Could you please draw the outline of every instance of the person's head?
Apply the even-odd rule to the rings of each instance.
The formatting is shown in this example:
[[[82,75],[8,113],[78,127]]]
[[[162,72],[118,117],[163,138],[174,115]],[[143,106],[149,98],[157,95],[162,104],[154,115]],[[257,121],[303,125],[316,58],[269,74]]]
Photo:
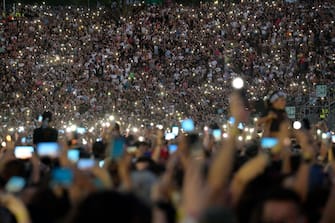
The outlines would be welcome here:
[[[113,222],[141,223],[147,223],[151,222],[151,213],[150,208],[134,195],[133,194],[121,193],[115,191],[111,191],[107,190],[89,194],[74,210],[68,222],[69,223],[104,222],[108,219]]]
[[[45,122],[46,121],[47,122],[51,122],[52,120],[52,113],[49,111],[45,111],[44,113],[43,111],[42,117],[42,121]]]
[[[112,132],[112,136],[120,136],[121,135],[121,131],[120,124],[116,122],[115,122],[113,126],[111,132],[112,130],[111,134]]]
[[[28,177],[29,173],[29,171],[25,162],[25,161],[17,159],[15,159],[7,162],[4,166],[1,172],[1,176],[3,179],[5,184],[12,176]]]
[[[268,192],[258,208],[256,209],[255,214],[252,219],[252,222],[274,223],[281,222],[291,223],[302,222],[302,223],[307,222],[307,220],[303,213],[303,211],[300,198],[295,192],[289,189],[282,188],[276,188]]]
[[[51,188],[47,187],[40,187],[35,191],[30,200],[28,206],[29,212],[33,222],[39,223],[40,222],[48,222],[53,223],[65,218],[69,211],[71,206],[68,194],[65,189],[61,190],[58,188],[57,194]]]
[[[142,156],[138,158],[136,162],[135,166],[137,170],[142,170],[149,169],[151,166],[153,161],[152,161],[150,157]]]
[[[97,141],[95,142],[94,142],[92,146],[92,150],[94,157],[100,159],[104,159],[105,157],[106,151],[106,147],[105,143],[104,143],[101,141]]]
[[[286,105],[286,94],[284,92],[280,91],[275,91],[269,95],[268,100],[269,106],[272,108],[281,110],[285,109]]]
[[[149,149],[149,144],[146,142],[137,142],[136,144],[137,148],[136,155],[138,157],[145,156]]]

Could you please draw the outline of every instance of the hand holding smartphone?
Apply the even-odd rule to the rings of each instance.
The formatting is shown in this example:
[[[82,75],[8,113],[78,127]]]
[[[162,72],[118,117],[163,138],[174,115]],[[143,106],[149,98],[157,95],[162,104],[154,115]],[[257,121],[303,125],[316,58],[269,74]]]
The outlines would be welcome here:
[[[75,163],[79,160],[80,152],[78,149],[69,149],[67,152],[67,156],[68,160],[69,160],[74,163]]]
[[[276,146],[277,146],[278,142],[278,139],[273,137],[263,137],[261,140],[261,147],[264,149],[271,149]]]
[[[78,160],[77,165],[78,169],[83,170],[87,170],[93,168],[95,165],[95,160],[90,158],[82,158]]]
[[[58,143],[56,142],[41,142],[43,143],[38,143],[36,149],[37,147],[37,154],[41,157],[46,157],[57,158],[59,155],[60,151],[60,147]]]
[[[8,192],[13,193],[17,193],[21,191],[25,186],[26,185],[26,181],[23,177],[17,176],[12,176],[8,181],[5,186],[5,190]]]
[[[222,132],[221,129],[213,129],[212,134],[214,138],[214,139],[216,142],[220,141],[222,136]]]
[[[31,158],[34,151],[34,147],[32,146],[16,146],[14,149],[14,154],[16,158],[21,159],[29,159]]]
[[[178,148],[178,145],[176,144],[169,144],[168,147],[169,154],[172,154],[176,152]]]
[[[187,133],[193,132],[195,130],[194,121],[191,119],[186,119],[182,121],[181,125],[183,130]]]
[[[52,170],[51,175],[51,184],[56,185],[66,186],[70,186],[71,185],[73,181],[74,175],[71,169],[67,168],[56,168]]]

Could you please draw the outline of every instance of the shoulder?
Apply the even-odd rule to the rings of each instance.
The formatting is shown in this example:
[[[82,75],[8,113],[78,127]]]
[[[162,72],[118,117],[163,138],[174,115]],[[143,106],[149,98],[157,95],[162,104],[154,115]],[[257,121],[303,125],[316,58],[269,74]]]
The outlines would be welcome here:
[[[37,128],[35,128],[34,131],[34,133],[41,132],[41,127]]]

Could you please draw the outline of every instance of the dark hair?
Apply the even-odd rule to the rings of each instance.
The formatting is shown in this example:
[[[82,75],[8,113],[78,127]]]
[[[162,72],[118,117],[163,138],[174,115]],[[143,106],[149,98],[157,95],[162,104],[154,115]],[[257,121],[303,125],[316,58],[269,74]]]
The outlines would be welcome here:
[[[265,100],[265,103],[267,107],[271,107],[273,102],[277,99],[281,97],[282,97],[286,98],[286,94],[282,91],[278,90],[274,90],[276,91],[272,91],[267,95],[269,96],[266,96],[264,100]]]
[[[49,111],[45,111],[44,113],[43,111],[42,117],[42,121],[46,121],[51,122],[52,120],[52,113]]]
[[[128,193],[121,193],[116,191],[108,190],[104,190],[89,194],[74,210],[69,219],[66,223],[81,223],[102,222],[106,222],[106,219],[112,219],[113,222],[136,223],[151,223],[151,212],[150,208],[146,205],[138,198],[134,194]]]
[[[2,169],[1,175],[5,183],[13,176],[15,176],[28,177],[29,173],[29,169],[28,169],[25,161],[24,160],[16,159],[15,160],[11,160],[7,162],[4,166],[3,171]]]
[[[51,223],[53,222],[57,222],[64,219],[67,215],[69,211],[71,206],[67,191],[67,190],[63,189],[62,192],[63,192],[61,196],[55,194],[51,188],[47,187],[40,187],[33,196],[28,206],[29,212],[33,222],[36,223],[43,222],[47,222]]]
[[[261,201],[259,203],[253,210],[254,211],[252,215],[251,216],[251,222],[259,223],[263,221],[262,220],[264,205],[269,201],[282,201],[293,202],[296,206],[297,207],[299,212],[302,213],[302,205],[301,200],[298,194],[294,191],[290,189],[285,188],[276,186],[277,187],[273,187],[265,193],[265,195]]]
[[[92,146],[92,151],[95,158],[101,159],[105,158],[106,148],[106,144],[101,141],[96,141],[98,142],[94,142]]]

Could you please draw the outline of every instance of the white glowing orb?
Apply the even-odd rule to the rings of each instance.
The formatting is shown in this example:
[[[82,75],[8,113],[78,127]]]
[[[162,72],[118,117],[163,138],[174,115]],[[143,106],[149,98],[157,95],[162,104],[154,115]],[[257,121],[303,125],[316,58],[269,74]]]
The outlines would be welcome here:
[[[239,77],[235,78],[232,82],[232,84],[233,88],[238,89],[239,89],[243,88],[244,84],[244,82],[242,78]]]

